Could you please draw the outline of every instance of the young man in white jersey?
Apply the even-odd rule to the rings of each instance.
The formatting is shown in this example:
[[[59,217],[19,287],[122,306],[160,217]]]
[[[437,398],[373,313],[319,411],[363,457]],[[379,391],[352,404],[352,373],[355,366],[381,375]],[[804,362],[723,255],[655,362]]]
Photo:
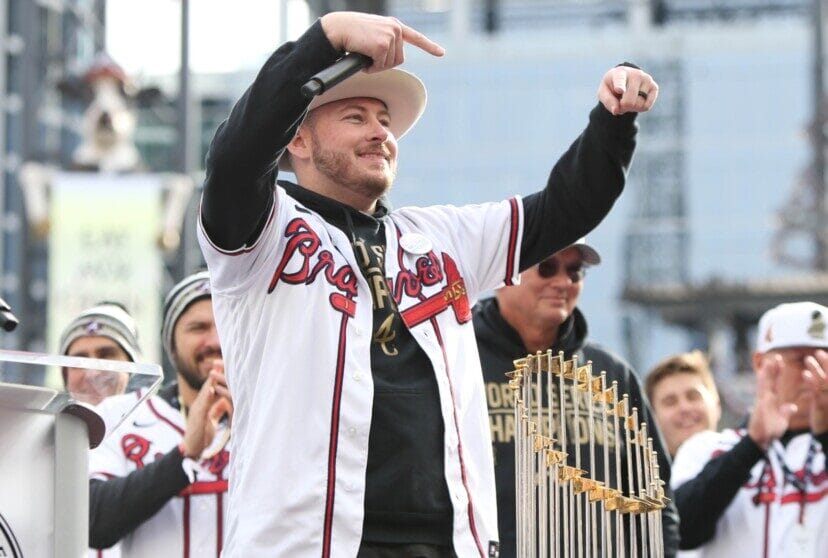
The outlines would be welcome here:
[[[673,466],[672,484],[680,516],[681,548],[697,548],[701,557],[733,558],[737,556],[823,558],[828,548],[828,479],[826,473],[825,449],[828,445],[828,331],[828,308],[811,301],[779,305],[765,313],[759,323],[757,345],[753,360],[757,381],[756,399],[745,427],[721,432],[703,431],[686,440],[678,450]]]
[[[721,415],[721,404],[719,394],[707,358],[698,349],[690,352],[673,355],[656,364],[647,374],[644,385],[646,395],[651,404],[657,425],[664,437],[670,457],[674,458],[678,449],[682,443],[696,433],[707,430],[716,431]]]
[[[229,451],[223,444],[229,431],[227,420],[232,414],[232,406],[226,394],[220,348],[214,322],[208,273],[200,272],[186,278],[173,287],[165,300],[162,333],[164,347],[177,372],[177,380],[147,400],[95,449],[90,452],[90,547],[103,549],[120,542],[121,555],[126,558],[155,558],[160,556],[219,557],[223,544]],[[104,400],[98,408],[101,413],[121,413],[124,406],[131,406],[140,393],[128,393]]]
[[[476,206],[390,209],[385,198],[397,170],[398,140],[412,127],[425,108],[426,88],[416,76],[398,69],[406,42],[440,57],[444,49],[394,18],[338,11],[321,17],[300,38],[277,49],[219,129],[210,146],[198,237],[211,273],[216,318],[236,410],[226,557],[450,557],[497,556],[498,542],[492,457],[485,399],[470,310],[479,293],[516,280],[519,272],[586,234],[603,218],[622,189],[635,144],[635,114],[650,109],[658,91],[651,76],[634,67],[616,67],[605,74],[587,129],[556,165],[545,189],[531,196]],[[370,56],[371,68],[352,76],[311,102],[300,93],[303,84],[347,52]],[[278,167],[294,170],[298,184],[275,180]]]

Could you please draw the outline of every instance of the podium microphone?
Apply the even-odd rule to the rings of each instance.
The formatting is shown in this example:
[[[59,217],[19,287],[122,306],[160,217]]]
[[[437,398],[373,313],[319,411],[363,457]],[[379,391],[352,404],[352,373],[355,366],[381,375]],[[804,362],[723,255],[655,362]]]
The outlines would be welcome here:
[[[11,311],[11,307],[0,297],[0,327],[7,332],[13,331],[19,323],[19,321]]]
[[[358,53],[349,53],[327,68],[321,71],[316,74],[302,86],[301,91],[304,97],[309,100],[317,95],[321,95],[337,84],[372,64],[372,59],[365,55]]]

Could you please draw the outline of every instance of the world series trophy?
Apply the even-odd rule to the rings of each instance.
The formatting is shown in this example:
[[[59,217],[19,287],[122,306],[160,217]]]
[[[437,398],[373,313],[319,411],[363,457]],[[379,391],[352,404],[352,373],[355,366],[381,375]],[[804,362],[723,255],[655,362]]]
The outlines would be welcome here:
[[[639,421],[638,409],[630,406],[628,394],[619,394],[617,381],[608,386],[605,371],[595,376],[590,362],[579,366],[576,358],[565,360],[563,355],[546,351],[515,360],[515,371],[507,373],[515,400],[515,426],[517,553],[519,558],[646,557],[659,558],[664,555],[661,519],[661,511],[667,503],[655,451],[645,423]]]

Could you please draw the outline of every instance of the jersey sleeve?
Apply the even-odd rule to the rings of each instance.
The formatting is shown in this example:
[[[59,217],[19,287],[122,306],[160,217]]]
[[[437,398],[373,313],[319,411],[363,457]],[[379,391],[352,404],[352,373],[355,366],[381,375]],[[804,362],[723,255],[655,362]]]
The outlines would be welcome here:
[[[677,454],[674,466],[673,481],[675,500],[681,518],[680,529],[681,549],[694,549],[710,541],[715,535],[718,522],[732,502],[741,487],[749,478],[751,469],[763,456],[762,450],[747,436],[742,437],[735,445],[729,448],[721,443],[724,435],[713,432],[700,432],[683,443]]]
[[[670,484],[674,490],[688,481],[696,477],[712,457],[721,434],[711,431],[703,431],[693,435],[682,443],[677,452],[672,465]]]
[[[182,456],[176,447],[143,468],[134,470],[127,475],[106,479],[92,478],[89,482],[89,539],[91,547],[101,549],[110,547],[132,532],[142,523],[152,517],[172,498],[188,485],[189,481],[182,467]]]
[[[222,249],[212,241],[200,219],[197,232],[197,237],[210,272],[212,293],[232,296],[244,292],[263,273],[273,271],[272,267],[267,267],[283,244],[277,233],[284,229],[284,221],[290,212],[286,202],[288,197],[280,187],[274,189],[274,200],[261,233],[253,243],[231,251]]]
[[[272,206],[270,195],[277,175],[277,162],[280,155],[295,134],[310,102],[301,93],[301,87],[309,78],[338,59],[342,54],[330,44],[318,19],[302,36],[279,47],[267,60],[251,85],[236,103],[227,120],[219,126],[211,142],[206,161],[204,189],[199,213],[202,224],[210,233],[213,244],[229,250],[236,250],[252,243],[261,233],[262,227]]]

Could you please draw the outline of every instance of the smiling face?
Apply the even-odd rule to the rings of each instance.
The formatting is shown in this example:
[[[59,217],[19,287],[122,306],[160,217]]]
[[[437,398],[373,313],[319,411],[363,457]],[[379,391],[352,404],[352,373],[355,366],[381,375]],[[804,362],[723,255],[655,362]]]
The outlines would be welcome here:
[[[682,371],[666,375],[653,386],[651,402],[657,423],[665,439],[670,454],[674,455],[680,445],[692,435],[705,430],[716,430],[721,413],[720,404],[717,395],[712,392],[699,374],[691,371]]]
[[[194,390],[199,390],[209,375],[214,359],[221,358],[221,349],[213,315],[212,302],[210,298],[203,298],[189,305],[174,325],[172,357],[179,376]]]
[[[391,118],[384,103],[376,99],[366,98],[351,98],[325,104],[311,111],[289,146],[291,161],[301,185],[359,209],[373,206],[374,202],[389,190],[395,178],[397,170],[397,141],[389,129]]]
[[[104,398],[125,392],[129,375],[122,373],[67,367],[65,371],[65,380],[66,388],[76,399],[95,405],[101,402]],[[111,338],[104,336],[91,335],[77,338],[68,348],[66,352],[67,356],[83,357],[127,362],[131,360],[129,356],[121,346]]]
[[[580,251],[574,247],[569,247],[548,258],[543,262],[523,272],[520,284],[502,289],[499,295],[501,306],[505,304],[517,310],[531,321],[544,327],[557,329],[573,312],[576,306],[584,284],[582,275],[584,266]]]

